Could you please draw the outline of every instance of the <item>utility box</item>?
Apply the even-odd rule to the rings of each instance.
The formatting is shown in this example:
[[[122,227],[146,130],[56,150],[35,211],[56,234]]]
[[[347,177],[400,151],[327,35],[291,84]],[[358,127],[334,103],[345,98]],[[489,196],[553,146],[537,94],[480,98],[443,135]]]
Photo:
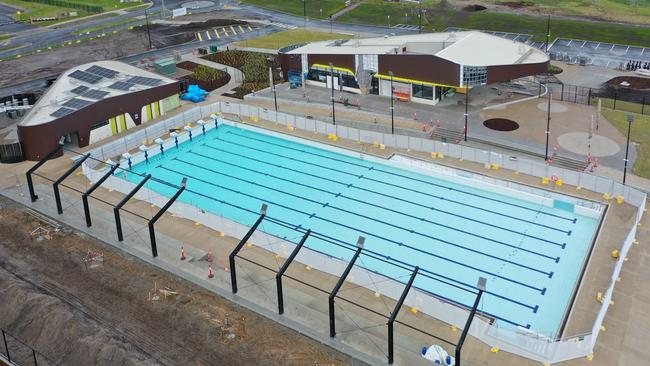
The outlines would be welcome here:
[[[201,47],[203,48],[198,48],[198,54],[202,56],[206,55],[208,54],[208,50],[209,49]]]
[[[165,75],[170,75],[175,74],[177,70],[175,61],[171,58],[164,58],[166,59],[161,59],[156,61],[155,64],[155,70],[158,74]]]
[[[218,52],[218,48],[216,44],[210,45],[210,49],[209,47],[210,53],[216,53]]]

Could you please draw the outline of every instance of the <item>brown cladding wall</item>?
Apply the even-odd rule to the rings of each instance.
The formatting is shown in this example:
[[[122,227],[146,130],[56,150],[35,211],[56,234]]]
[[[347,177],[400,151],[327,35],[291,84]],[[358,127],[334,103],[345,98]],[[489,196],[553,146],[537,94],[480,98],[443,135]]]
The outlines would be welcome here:
[[[301,55],[299,54],[283,54],[279,54],[279,59],[281,67],[284,80],[288,82],[288,71],[301,72],[302,68]]]
[[[547,73],[549,61],[540,63],[532,64],[501,65],[497,66],[487,66],[487,83],[490,84],[500,82],[508,81],[522,77]]]
[[[179,82],[176,82],[145,90],[112,97],[101,100],[68,115],[50,122],[34,125],[18,126],[18,132],[23,148],[24,157],[29,160],[38,160],[55,148],[61,136],[71,133],[77,133],[80,148],[89,145],[90,127],[104,121],[121,114],[128,113],[137,126],[141,124],[141,110],[143,106],[179,93]]]
[[[308,57],[309,68],[314,64],[318,64],[329,65],[330,61],[336,67],[346,68],[356,72],[355,67],[355,55],[327,54],[309,54]]]
[[[411,79],[453,86],[458,86],[460,75],[460,66],[452,62],[433,55],[420,55],[399,54],[395,55],[378,55],[379,73],[386,76],[391,70],[395,76]]]

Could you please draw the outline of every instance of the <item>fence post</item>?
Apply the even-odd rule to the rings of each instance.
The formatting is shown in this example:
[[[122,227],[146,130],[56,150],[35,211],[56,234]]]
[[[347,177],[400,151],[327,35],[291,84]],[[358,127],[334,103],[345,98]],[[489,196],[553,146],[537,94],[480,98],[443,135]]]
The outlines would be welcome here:
[[[616,110],[617,94],[618,93],[614,92],[614,96],[613,109]]]
[[[578,87],[579,86],[575,86],[574,93],[574,103],[577,103]]]
[[[561,86],[561,101],[565,100],[564,99],[563,97],[564,95],[564,83],[562,83]]]
[[[7,358],[9,363],[12,363],[9,350],[7,343],[5,331],[3,329],[2,331],[2,335],[6,352]]]
[[[590,86],[588,93],[587,105],[591,105],[592,89]]]
[[[644,114],[646,99],[646,95],[644,95],[643,98],[641,113],[642,115]]]

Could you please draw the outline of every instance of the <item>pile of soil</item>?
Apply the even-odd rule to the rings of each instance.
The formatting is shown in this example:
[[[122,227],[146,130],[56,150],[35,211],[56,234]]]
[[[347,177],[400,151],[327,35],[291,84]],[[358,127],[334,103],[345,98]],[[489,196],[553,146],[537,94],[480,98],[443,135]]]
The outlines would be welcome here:
[[[188,85],[193,84],[199,85],[199,87],[207,91],[212,91],[221,87],[229,83],[231,76],[224,70],[224,76],[219,79],[210,81],[200,80],[195,79],[192,75],[186,75],[179,78],[181,80],[185,80]],[[191,61],[185,61],[177,64],[177,67],[193,72],[197,67],[201,65]]]
[[[475,5],[468,5],[462,8],[463,12],[464,11],[472,12],[483,11],[487,9],[487,7],[477,4],[473,4]]]
[[[630,84],[628,88],[639,90],[643,90],[650,89],[650,78],[639,77],[633,76],[622,76],[618,77],[615,77],[607,81],[606,84],[617,87],[622,87],[621,83],[626,82]]]
[[[517,130],[519,128],[519,124],[516,122],[508,119],[502,118],[492,118],[494,119],[489,119],[483,122],[484,126],[490,129],[503,132],[508,132]]]

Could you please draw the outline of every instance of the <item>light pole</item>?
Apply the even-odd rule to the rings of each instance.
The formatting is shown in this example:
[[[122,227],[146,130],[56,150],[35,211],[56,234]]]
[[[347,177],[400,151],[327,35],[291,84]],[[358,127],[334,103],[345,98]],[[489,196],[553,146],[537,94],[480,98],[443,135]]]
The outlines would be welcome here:
[[[392,71],[389,71],[390,81],[390,102],[391,120],[391,134],[394,134],[394,96],[393,81],[393,77],[394,75]]]
[[[626,174],[628,162],[628,157],[630,138],[631,129],[631,125],[634,120],[634,115],[630,113],[627,117],[628,125],[627,141],[626,146],[626,150],[624,162],[624,167],[623,182],[624,186],[626,182]]]
[[[269,64],[269,71],[272,85],[271,85],[273,93],[274,99],[274,104],[275,110],[277,113],[278,109],[277,99],[276,90],[273,68],[273,61],[274,61],[273,57],[268,57],[267,60]]]
[[[421,33],[422,31],[422,0],[420,0],[419,3],[419,11],[418,15],[419,21],[419,29],[418,33]]]
[[[468,125],[468,110],[469,98],[469,94],[470,88],[466,84],[465,96],[466,94],[465,103],[465,112],[464,116],[465,120],[464,135],[464,141],[467,141]]]
[[[303,14],[304,26],[302,27],[306,28],[306,23],[307,19],[306,14],[306,4],[307,0],[303,0]]]
[[[333,31],[333,25],[332,21],[333,23],[332,15],[329,15],[328,18],[329,18],[330,28],[330,33],[334,32]]]
[[[550,15],[549,13],[547,20],[547,31],[546,38],[545,53],[548,53],[548,47],[550,40]]]
[[[388,28],[389,30],[391,26],[390,25],[390,15],[387,15],[388,23]]]
[[[548,101],[547,108],[547,125],[545,133],[546,135],[546,145],[545,156],[545,160],[548,161],[549,140],[550,134],[551,109],[551,92],[547,84]]]
[[[334,88],[334,84],[333,63],[329,63],[330,68],[331,88],[331,93],[332,113],[332,121],[333,125],[336,125],[335,115]]]
[[[144,10],[146,21],[146,26],[148,38],[149,45],[149,49],[153,49],[152,44],[150,33],[150,29],[149,26],[147,9],[146,7]]]

